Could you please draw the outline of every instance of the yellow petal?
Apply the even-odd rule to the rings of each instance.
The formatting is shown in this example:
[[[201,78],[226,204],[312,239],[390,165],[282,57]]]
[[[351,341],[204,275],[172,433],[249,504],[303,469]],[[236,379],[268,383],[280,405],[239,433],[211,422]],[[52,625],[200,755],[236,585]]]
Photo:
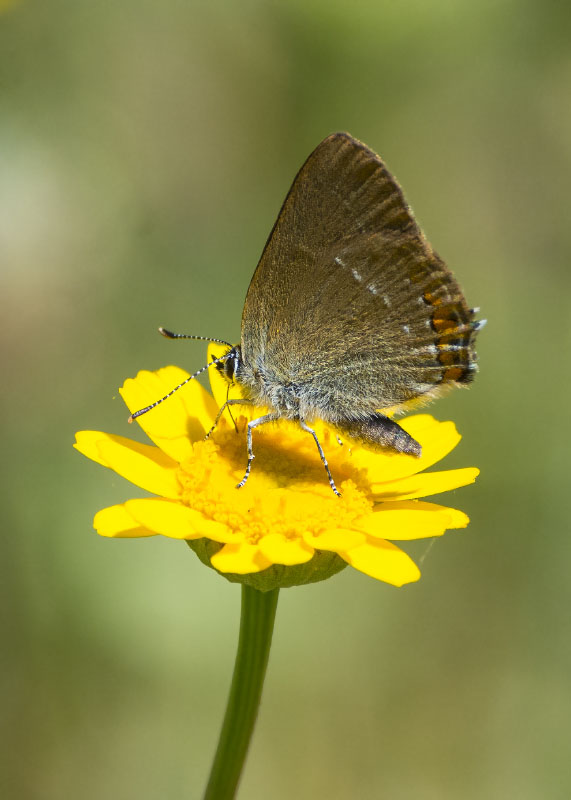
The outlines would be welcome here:
[[[253,545],[246,543],[239,544],[225,544],[223,548],[210,559],[213,567],[221,572],[230,573],[245,574],[259,572],[270,566],[273,563],[262,554],[258,545]]]
[[[399,548],[389,542],[378,540],[370,540],[345,552],[339,553],[344,560],[352,566],[370,576],[396,586],[400,586],[417,580],[420,576],[420,571],[410,557]]]
[[[166,400],[136,420],[152,441],[179,463],[192,453],[192,442],[202,439],[213,423],[216,411],[213,399],[195,379],[175,392]],[[154,372],[140,371],[135,379],[127,379],[119,391],[130,411],[134,412],[148,406],[166,396],[190,375],[179,367],[169,366]]]
[[[447,529],[461,529],[467,527],[470,520],[467,514],[457,508],[448,507],[433,503],[417,500],[419,501],[403,501],[403,505],[407,503],[414,503],[418,507],[425,510],[433,510],[438,513],[445,513],[448,517]]]
[[[340,528],[314,535],[308,532],[304,533],[304,539],[307,544],[318,550],[327,550],[336,551],[345,550],[358,545],[366,541],[365,534],[357,530],[343,529]]]
[[[476,468],[463,468],[459,469],[429,473],[421,473],[396,480],[373,485],[372,492],[376,501],[404,500],[423,497],[437,494],[464,486],[474,482],[480,471]]]
[[[366,467],[368,471],[369,478],[373,484],[394,480],[421,472],[442,459],[457,445],[461,438],[453,422],[439,422],[430,415],[422,414],[399,420],[399,425],[421,444],[423,454],[419,457],[387,451],[377,452],[360,448],[353,453],[356,465]]]
[[[188,416],[196,418],[199,422],[203,431],[207,433],[212,425],[218,411],[216,403],[212,395],[194,378],[180,390],[182,394],[181,398],[186,408]],[[172,387],[173,379],[176,385],[186,378],[187,373],[178,367],[170,366],[158,370],[158,374],[165,385],[169,383]]]
[[[375,511],[356,520],[354,524],[355,528],[362,531],[370,536],[399,541],[418,539],[442,535],[448,529],[465,527],[470,519],[461,511],[436,504],[412,500],[384,503],[377,507]]]
[[[465,528],[469,523],[469,516],[462,511],[451,507],[447,507],[439,504],[417,500],[398,502],[404,507],[411,507],[414,503],[415,509],[420,510],[427,511],[446,515],[448,519],[447,524],[447,529],[458,529]],[[396,503],[386,504],[392,508]]]
[[[260,552],[273,564],[291,565],[304,563],[310,560],[314,554],[314,549],[306,544],[301,539],[289,539],[282,534],[275,533],[265,536],[260,540],[259,545]]]
[[[154,531],[148,530],[138,525],[131,515],[126,510],[124,505],[115,505],[101,510],[94,516],[94,527],[99,535],[112,538],[130,538],[156,535]]]
[[[126,510],[136,522],[158,534],[177,539],[195,539],[205,537],[221,542],[234,541],[236,537],[227,526],[213,520],[205,519],[202,514],[179,503],[157,498],[132,499],[125,503]]]
[[[73,447],[88,458],[105,467],[110,467],[102,457],[99,451],[98,444],[102,439],[109,435],[99,431],[84,430],[76,433],[75,436],[76,441]]]
[[[399,422],[400,426],[422,445],[422,454],[420,458],[415,458],[416,467],[413,474],[426,469],[442,459],[455,448],[462,438],[452,421],[439,421],[428,414],[407,417]]]
[[[96,431],[82,431],[77,434],[75,448],[91,459],[111,469],[134,484],[154,494],[174,499],[180,496],[180,485],[177,478],[178,465],[168,456],[156,447],[139,443],[123,437]]]

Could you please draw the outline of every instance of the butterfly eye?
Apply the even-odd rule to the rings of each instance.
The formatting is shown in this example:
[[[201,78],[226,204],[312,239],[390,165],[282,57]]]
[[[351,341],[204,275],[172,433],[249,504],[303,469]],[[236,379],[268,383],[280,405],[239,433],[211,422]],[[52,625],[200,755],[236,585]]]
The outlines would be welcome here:
[[[240,346],[235,346],[228,354],[226,358],[216,364],[216,368],[220,373],[228,382],[233,383],[236,375],[240,367],[241,361]]]

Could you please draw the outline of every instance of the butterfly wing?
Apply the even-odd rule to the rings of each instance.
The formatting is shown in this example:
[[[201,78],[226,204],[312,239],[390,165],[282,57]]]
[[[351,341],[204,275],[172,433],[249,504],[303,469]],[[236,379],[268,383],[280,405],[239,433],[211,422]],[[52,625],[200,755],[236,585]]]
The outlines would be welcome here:
[[[328,136],[307,159],[294,181],[267,242],[247,293],[242,320],[242,353],[244,361],[276,384],[294,386],[304,415],[317,415],[325,419],[358,418],[373,410],[402,405],[421,396],[437,392],[445,384],[469,382],[475,369],[474,335],[478,327],[453,276],[433,250],[419,228],[396,181],[376,153],[344,132]]]

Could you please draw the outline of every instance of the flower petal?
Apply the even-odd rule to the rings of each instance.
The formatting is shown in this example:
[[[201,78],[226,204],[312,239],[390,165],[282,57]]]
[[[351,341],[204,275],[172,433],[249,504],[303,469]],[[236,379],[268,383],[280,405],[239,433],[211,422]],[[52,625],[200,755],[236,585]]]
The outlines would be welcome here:
[[[214,400],[197,381],[193,380],[172,394],[165,402],[161,403],[147,413],[138,417],[137,421],[153,442],[179,463],[192,453],[192,442],[202,439],[213,424],[216,413]],[[134,379],[127,379],[119,391],[130,411],[133,412],[146,407],[166,396],[176,387],[189,377],[189,373],[177,367],[169,366],[154,372],[140,371]]]
[[[259,545],[260,552],[269,560],[274,564],[292,565],[305,563],[313,558],[314,552],[314,548],[307,545],[303,540],[297,539],[290,539],[282,534],[274,533],[261,538]]]
[[[366,515],[355,521],[355,528],[362,531],[370,536],[399,541],[418,539],[442,535],[447,529],[462,528],[468,524],[469,518],[461,511],[436,504],[411,500],[384,503],[379,506],[370,514]]]
[[[330,531],[326,531],[317,535],[307,532],[304,535],[305,542],[313,548],[320,550],[329,550],[337,552],[343,550],[362,544],[366,541],[366,535],[358,530],[343,529],[339,528]]]
[[[96,431],[82,431],[77,433],[74,447],[91,459],[111,469],[134,484],[154,494],[173,499],[180,497],[181,489],[177,477],[178,465],[171,458],[156,447],[139,443],[123,437]]]
[[[338,554],[352,566],[370,576],[396,586],[400,586],[418,580],[420,576],[420,571],[417,566],[407,554],[399,548],[389,542],[378,540],[370,540],[347,551]]]
[[[76,433],[75,438],[76,440],[73,447],[88,458],[105,467],[110,467],[102,457],[98,448],[98,443],[104,438],[109,435],[99,431],[84,430]]]
[[[202,514],[179,503],[159,498],[132,499],[125,503],[126,510],[136,522],[158,534],[177,539],[194,539],[206,537],[219,542],[235,541],[237,537],[226,525],[213,520],[205,519]]]
[[[124,505],[114,505],[100,510],[94,517],[94,527],[99,535],[112,538],[130,538],[148,536],[153,536],[156,532],[141,527],[126,510]]]
[[[211,557],[211,563],[214,568],[221,572],[243,574],[259,572],[272,565],[272,562],[262,554],[258,545],[254,545],[247,543],[234,544],[230,543],[224,545],[218,553]]]
[[[437,494],[464,486],[474,482],[480,471],[476,468],[464,468],[452,470],[417,474],[396,480],[373,485],[372,490],[373,496],[376,501],[404,500],[423,497]]]

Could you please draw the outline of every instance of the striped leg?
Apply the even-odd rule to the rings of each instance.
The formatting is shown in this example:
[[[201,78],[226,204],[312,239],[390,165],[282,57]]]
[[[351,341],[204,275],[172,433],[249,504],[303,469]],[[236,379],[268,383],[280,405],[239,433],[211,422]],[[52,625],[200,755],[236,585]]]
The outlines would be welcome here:
[[[327,473],[330,485],[335,494],[341,498],[341,495],[336,486],[332,476],[321,445],[318,439],[315,431],[300,419],[300,424],[303,430],[311,434],[313,437],[316,444],[323,464]]]
[[[277,413],[271,413],[254,420],[248,423],[247,431],[248,462],[245,474],[242,480],[237,484],[236,488],[242,488],[245,484],[249,476],[251,469],[251,465],[254,458],[252,443],[252,429],[261,425],[273,421],[277,421],[281,416]]]

